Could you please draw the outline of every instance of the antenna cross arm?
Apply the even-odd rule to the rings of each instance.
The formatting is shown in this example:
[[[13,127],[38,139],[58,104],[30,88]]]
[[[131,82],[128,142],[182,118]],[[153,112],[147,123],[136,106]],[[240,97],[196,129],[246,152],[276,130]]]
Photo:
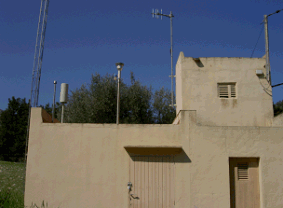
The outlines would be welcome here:
[[[163,16],[170,17],[168,18],[174,17],[172,13],[172,15],[168,15],[159,13],[152,13],[150,14]]]

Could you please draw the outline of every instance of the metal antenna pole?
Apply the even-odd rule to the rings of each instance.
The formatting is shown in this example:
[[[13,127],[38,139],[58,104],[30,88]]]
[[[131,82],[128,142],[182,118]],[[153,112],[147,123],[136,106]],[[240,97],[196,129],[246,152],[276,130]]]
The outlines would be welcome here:
[[[265,38],[266,54],[266,73],[267,79],[269,82],[271,86],[272,81],[271,83],[271,69],[270,64],[269,49],[269,45],[268,28],[268,17],[275,14],[280,12],[283,11],[283,9],[279,10],[278,10],[273,13],[272,13],[268,15],[264,15],[265,34]]]
[[[264,19],[265,35],[265,49],[266,55],[265,53],[266,57],[266,76],[269,83],[271,83],[270,69],[269,54],[269,44],[268,29],[268,20],[267,15],[264,15]]]
[[[66,104],[62,103],[62,107],[61,118],[61,123],[64,123],[64,113],[65,105]]]
[[[55,104],[56,90],[56,86],[57,82],[58,81],[54,80],[54,89],[53,102],[52,117],[52,123],[54,123],[54,121],[55,115],[54,117],[55,113]]]
[[[171,63],[171,75],[168,77],[171,77],[171,105],[169,106],[173,107],[175,106],[174,104],[173,87],[173,79],[175,76],[173,74],[173,17],[174,17],[172,13],[172,11],[171,10],[169,15],[163,14],[162,15],[162,10],[161,8],[161,13],[156,9],[155,11],[153,8],[152,13],[153,17],[159,18],[157,17],[161,16],[161,20],[162,20],[162,16],[165,16],[170,18],[170,39],[171,45],[170,49]]]
[[[117,126],[119,124],[119,120],[120,106],[120,84],[121,70],[118,70],[118,82],[117,97],[117,115],[116,122]]]
[[[170,51],[171,55],[171,106],[174,107],[173,94],[173,76],[174,78],[173,73],[173,18],[172,20],[173,15],[171,11],[170,12],[170,33],[171,47]]]

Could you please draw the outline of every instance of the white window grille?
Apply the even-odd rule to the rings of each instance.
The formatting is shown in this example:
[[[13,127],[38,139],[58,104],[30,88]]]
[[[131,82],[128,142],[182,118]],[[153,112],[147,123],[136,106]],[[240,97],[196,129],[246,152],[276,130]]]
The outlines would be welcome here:
[[[236,83],[218,83],[218,97],[221,98],[236,98]]]

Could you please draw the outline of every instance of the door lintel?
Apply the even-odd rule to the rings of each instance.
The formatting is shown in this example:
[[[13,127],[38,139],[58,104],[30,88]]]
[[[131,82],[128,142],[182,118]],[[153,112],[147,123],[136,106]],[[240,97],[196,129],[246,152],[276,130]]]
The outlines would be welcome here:
[[[157,156],[174,155],[180,154],[183,150],[181,146],[124,146],[125,150],[127,151],[130,156],[147,155]]]

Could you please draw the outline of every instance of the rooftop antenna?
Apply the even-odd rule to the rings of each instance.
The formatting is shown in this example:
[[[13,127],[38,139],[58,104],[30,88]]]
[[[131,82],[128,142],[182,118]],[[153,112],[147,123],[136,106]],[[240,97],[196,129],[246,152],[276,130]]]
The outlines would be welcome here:
[[[169,15],[167,15],[162,13],[162,8],[160,12],[160,14],[158,9],[152,9],[152,17],[155,18],[159,19],[159,15],[160,16],[162,21],[162,16],[164,16],[170,18],[170,36],[171,46],[170,50],[171,60],[171,75],[168,77],[171,77],[171,104],[169,106],[173,107],[177,105],[175,103],[174,105],[173,88],[173,79],[175,76],[173,74],[173,23],[172,18],[174,17],[172,13],[172,11],[171,10]]]
[[[270,86],[271,84],[271,75],[270,62],[269,58],[270,60],[269,53],[269,45],[268,28],[268,17],[275,14],[280,12],[283,11],[283,9],[279,10],[278,10],[273,13],[272,13],[268,15],[264,15],[264,21],[263,19],[265,30],[265,47],[266,55],[265,53],[266,57],[266,75],[268,82],[269,80]]]

